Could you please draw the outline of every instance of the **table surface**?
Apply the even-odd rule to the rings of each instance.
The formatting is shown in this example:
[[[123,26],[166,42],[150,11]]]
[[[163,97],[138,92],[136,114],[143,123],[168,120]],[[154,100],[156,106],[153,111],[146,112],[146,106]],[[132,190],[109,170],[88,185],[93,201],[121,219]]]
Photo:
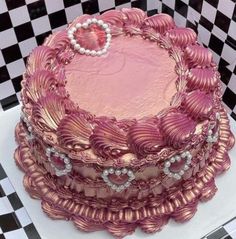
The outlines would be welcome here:
[[[67,238],[69,234],[70,239],[79,238],[85,238],[87,239],[96,237],[97,239],[102,238],[113,238],[106,232],[102,231],[90,233],[86,233],[76,230],[73,223],[65,221],[55,221],[50,219],[42,212],[39,200],[32,199],[25,191],[22,182],[23,174],[17,167],[14,161],[13,156],[14,151],[17,146],[14,139],[14,130],[15,126],[19,120],[20,111],[20,107],[16,107],[12,109],[0,114],[0,161],[20,199],[39,233],[42,239]],[[155,238],[168,239],[173,238],[190,239],[198,239],[203,237],[211,231],[228,221],[232,218],[236,216],[236,193],[233,192],[236,187],[236,146],[229,152],[232,164],[230,170],[216,178],[216,184],[218,188],[218,191],[213,199],[206,203],[199,203],[198,210],[195,216],[189,221],[183,224],[179,224],[172,221],[159,233],[149,235],[142,232],[138,229],[133,235],[125,237],[128,238],[136,239],[144,237],[150,239]],[[236,222],[230,224],[227,229],[233,232],[230,238],[236,238]],[[236,134],[236,122],[231,119],[231,127],[234,134]],[[217,237],[211,237],[215,239]]]

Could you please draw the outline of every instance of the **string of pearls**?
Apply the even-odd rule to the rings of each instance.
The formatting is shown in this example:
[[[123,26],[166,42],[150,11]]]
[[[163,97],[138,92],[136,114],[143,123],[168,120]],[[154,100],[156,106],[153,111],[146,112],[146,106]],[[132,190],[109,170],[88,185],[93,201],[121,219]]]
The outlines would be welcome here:
[[[83,23],[78,23],[74,26],[69,29],[68,32],[68,37],[75,50],[76,50],[81,54],[89,55],[94,56],[100,56],[106,53],[110,45],[111,39],[111,35],[110,33],[111,31],[108,25],[101,20],[95,19],[97,18],[91,18],[93,19],[88,19]],[[94,24],[100,27],[103,29],[106,35],[106,41],[104,45],[104,47],[99,50],[93,50],[87,49],[81,46],[77,41],[74,35],[75,32],[79,29],[88,29],[91,24]]]

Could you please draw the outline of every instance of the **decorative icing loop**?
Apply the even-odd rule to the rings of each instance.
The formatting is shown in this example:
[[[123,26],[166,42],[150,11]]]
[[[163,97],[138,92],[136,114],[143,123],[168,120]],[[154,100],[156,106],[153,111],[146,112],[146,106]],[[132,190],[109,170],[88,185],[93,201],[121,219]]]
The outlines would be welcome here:
[[[135,177],[134,174],[132,170],[126,168],[118,169],[111,168],[109,169],[105,169],[102,174],[101,176],[106,184],[113,190],[117,191],[115,192],[120,192],[124,190],[130,186],[132,181],[136,178]]]
[[[76,50],[81,54],[89,55],[94,56],[100,56],[106,53],[108,48],[109,48],[111,40],[111,35],[110,33],[111,31],[108,25],[109,24],[104,23],[103,20],[98,20],[95,18],[91,18],[93,19],[88,19],[83,23],[78,23],[74,26],[69,29],[68,32],[68,39],[69,37],[71,43],[75,50]],[[81,43],[79,43],[75,36],[78,31],[82,29],[82,35],[84,30],[91,30],[92,33],[96,35],[93,40],[95,40],[100,37],[97,35],[99,30],[97,28],[92,30],[92,26],[96,25],[94,26],[96,26],[105,33],[105,43],[102,48],[97,50],[93,49],[89,49],[83,46],[81,46]]]
[[[72,169],[72,165],[69,158],[64,154],[58,152],[52,147],[50,148],[46,148],[46,155],[51,166],[54,170],[56,175],[58,176],[62,176],[68,174]]]
[[[189,168],[190,163],[191,165],[192,156],[190,152],[188,151],[186,151],[179,155],[176,155],[167,160],[164,165],[163,171],[167,176],[172,177],[178,180],[182,179],[181,178],[184,174]]]

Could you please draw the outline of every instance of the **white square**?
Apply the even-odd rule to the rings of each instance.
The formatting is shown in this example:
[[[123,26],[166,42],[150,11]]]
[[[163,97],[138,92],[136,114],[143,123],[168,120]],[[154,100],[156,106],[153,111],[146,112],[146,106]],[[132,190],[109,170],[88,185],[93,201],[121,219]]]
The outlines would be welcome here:
[[[23,207],[15,211],[16,214],[18,219],[19,219],[20,222],[22,227],[24,227],[30,224],[31,222],[32,224],[32,222],[25,208]]]
[[[65,11],[68,24],[69,23],[75,19],[77,17],[82,15],[83,13],[82,7],[81,4],[76,4],[76,5],[66,8]]]
[[[208,46],[209,44],[209,42],[211,34],[206,28],[201,25],[198,25],[198,40],[202,43]]]
[[[4,66],[5,65],[5,61],[3,57],[1,50],[0,53],[0,67]]]
[[[228,84],[228,88],[230,88],[235,94],[236,92],[236,76],[234,73],[230,79],[229,83]],[[235,228],[236,230],[236,227]]]
[[[7,68],[9,72],[10,78],[14,78],[20,75],[22,75],[22,74],[25,70],[25,65],[23,59],[20,59],[11,63],[7,64]]]
[[[15,192],[15,190],[12,185],[9,179],[10,178],[5,178],[1,180],[0,183],[6,195],[9,195]]]
[[[5,238],[8,239],[17,239],[15,238],[20,239],[28,239],[28,237],[25,232],[23,228],[21,228],[13,231],[11,231],[4,233]]]
[[[37,43],[35,37],[31,37],[33,38],[30,38],[19,43],[20,50],[23,58],[24,57],[25,57],[29,55],[32,50],[36,47],[37,47]]]
[[[224,0],[222,1],[223,0],[219,1],[218,8],[217,6],[218,11],[222,12],[225,15],[231,19],[233,15],[233,13],[235,6],[235,2],[231,0]]]
[[[232,64],[236,59],[236,57],[235,50],[229,46],[229,45],[225,43],[223,47],[223,50],[221,54],[221,57],[226,60],[229,64]]]
[[[175,8],[175,1],[165,0],[162,1],[162,2],[169,7],[174,10]]]
[[[48,16],[46,15],[31,21],[31,22],[33,29],[34,33],[36,36],[46,32],[50,30],[51,30],[51,28]]]
[[[21,98],[21,92],[17,92],[16,95],[19,102],[20,106],[22,105]]]
[[[211,5],[205,1],[203,1],[202,10],[201,14],[208,20],[213,24],[214,24],[217,10]]]
[[[1,83],[0,84],[0,100],[4,99],[5,98],[14,94],[15,94],[15,91],[12,83],[11,80],[8,80],[8,81]]]
[[[177,12],[174,12],[174,18],[175,22],[178,27],[186,27],[186,20],[188,20]]]
[[[218,65],[221,57],[216,53],[213,51],[209,49],[212,53],[214,62]]]
[[[0,14],[8,11],[6,4],[6,1],[2,0],[0,0]]]
[[[212,31],[213,34],[218,38],[219,38],[224,42],[227,37],[227,34],[218,27],[215,25],[214,24]]]
[[[189,4],[189,0],[180,0],[183,2],[187,4],[188,5]]]
[[[2,215],[10,213],[14,211],[14,210],[11,205],[10,202],[7,197],[1,197],[0,200],[0,215]]]
[[[157,4],[158,13],[161,13],[162,11],[162,2],[160,1],[158,1]]]
[[[131,3],[127,3],[117,6],[116,5],[116,9],[129,8],[131,8]]]
[[[158,8],[158,0],[148,0],[147,3],[147,10],[149,11],[150,10],[154,10]]]
[[[0,49],[3,49],[13,45],[17,43],[17,41],[15,33],[13,28],[0,32]]]
[[[115,0],[108,0],[110,1],[104,0],[100,0],[98,1],[99,9],[100,12],[108,9],[116,7],[115,6]]]
[[[40,1],[38,0],[25,0],[26,4],[34,3],[35,2]]]
[[[52,0],[54,1],[50,0],[52,1],[45,1],[47,12],[48,14],[64,9],[64,5],[63,0]]]
[[[19,7],[10,11],[9,12],[13,26],[17,26],[30,21],[30,18],[28,10],[26,5],[25,5],[21,7]]]
[[[196,10],[191,7],[188,7],[188,12],[187,16],[189,20],[193,20],[190,22],[195,22],[193,21],[199,22],[201,15],[202,14],[199,14]]]
[[[234,40],[236,37],[236,22],[232,20],[231,19],[230,27],[229,25],[228,35],[230,35]]]

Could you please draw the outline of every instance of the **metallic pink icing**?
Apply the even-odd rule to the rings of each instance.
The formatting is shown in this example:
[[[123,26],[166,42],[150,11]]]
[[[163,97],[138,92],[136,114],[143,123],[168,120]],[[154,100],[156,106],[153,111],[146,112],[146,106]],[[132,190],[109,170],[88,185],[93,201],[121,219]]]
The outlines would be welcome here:
[[[65,66],[65,72],[67,81],[66,88],[69,93],[72,100],[78,103],[80,107],[90,111],[98,116],[104,115],[109,116],[114,116],[119,119],[136,117],[139,118],[149,115],[154,115],[162,109],[170,105],[171,98],[176,91],[175,83],[177,76],[174,70],[175,66],[175,62],[169,58],[168,53],[163,49],[157,48],[156,43],[145,41],[139,36],[130,38],[123,36],[118,36],[112,40],[111,46],[107,55],[101,56],[99,60],[95,57],[76,55],[70,64]],[[161,73],[165,71],[164,75]]]

